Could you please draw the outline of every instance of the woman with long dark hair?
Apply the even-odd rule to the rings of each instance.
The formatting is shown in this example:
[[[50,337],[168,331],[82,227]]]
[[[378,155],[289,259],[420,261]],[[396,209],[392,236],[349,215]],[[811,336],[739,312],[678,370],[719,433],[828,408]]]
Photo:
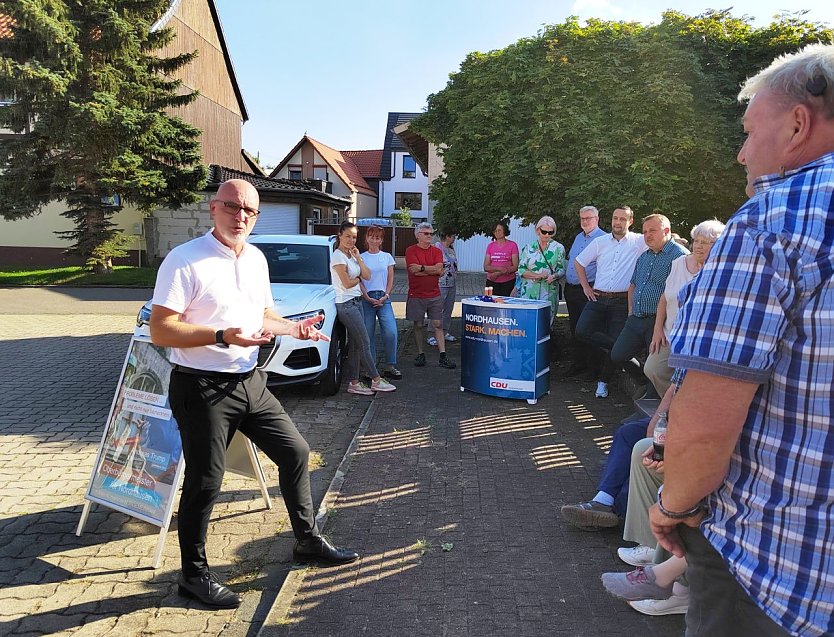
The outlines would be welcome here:
[[[360,281],[371,278],[371,273],[356,247],[357,231],[356,225],[346,220],[340,226],[338,234],[338,245],[331,259],[331,277],[333,286],[336,292],[336,306],[337,316],[346,329],[348,336],[348,350],[345,366],[345,374],[349,380],[347,392],[362,395],[372,395],[377,391],[390,392],[397,388],[381,377],[370,354],[370,345],[362,311]],[[370,387],[360,382],[360,365],[372,379]]]

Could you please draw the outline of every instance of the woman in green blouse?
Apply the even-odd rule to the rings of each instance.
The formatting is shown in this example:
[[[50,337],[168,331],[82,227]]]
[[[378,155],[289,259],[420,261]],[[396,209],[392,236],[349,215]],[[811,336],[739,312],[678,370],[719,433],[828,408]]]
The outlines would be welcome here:
[[[548,300],[551,305],[551,319],[555,318],[559,300],[559,281],[564,278],[566,269],[566,252],[564,246],[554,239],[556,228],[556,221],[550,216],[543,216],[537,223],[535,228],[537,240],[523,247],[519,260],[518,272],[520,276],[519,297],[536,300]]]

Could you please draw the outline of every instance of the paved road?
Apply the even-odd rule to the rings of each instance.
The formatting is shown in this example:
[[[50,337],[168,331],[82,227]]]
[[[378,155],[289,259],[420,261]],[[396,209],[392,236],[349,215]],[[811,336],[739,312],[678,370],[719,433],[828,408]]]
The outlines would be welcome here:
[[[303,389],[282,392],[282,401],[325,464],[313,470],[314,496],[319,502],[356,430],[363,427],[334,503],[326,530],[340,542],[360,549],[362,561],[339,569],[290,569],[291,537],[276,486],[272,490],[278,510],[267,512],[252,481],[229,476],[214,515],[209,549],[216,570],[243,595],[244,604],[235,611],[210,612],[176,596],[177,544],[172,528],[160,570],[149,569],[158,529],[96,505],[81,538],[74,536],[89,476],[131,332],[135,306],[120,314],[115,303],[134,304],[129,298],[111,301],[45,290],[43,311],[0,290],[0,516],[0,635],[193,635],[254,636],[263,625],[263,635],[581,635],[673,635],[681,633],[681,617],[648,618],[607,595],[598,580],[601,571],[629,569],[617,561],[618,530],[587,534],[565,526],[558,517],[558,505],[590,498],[616,424],[631,408],[625,399],[594,400],[590,385],[561,380],[556,367],[549,396],[534,405],[459,392],[459,373],[436,368],[432,351],[425,369],[410,366],[414,345],[406,334],[401,366],[405,374],[397,392],[374,399],[343,394],[322,401]],[[87,303],[107,303],[114,311],[102,314],[77,311]],[[276,469],[264,459],[270,485],[276,485]],[[459,345],[452,345],[449,354],[459,360]]]
[[[412,367],[413,345],[407,338],[400,365],[405,375],[396,392],[375,399],[338,496],[327,529],[339,541],[357,548],[363,555],[361,562],[336,569],[310,569],[292,573],[261,633],[261,637],[382,635],[482,637],[642,635],[660,637],[682,634],[683,617],[646,617],[606,593],[599,579],[602,572],[631,570],[617,559],[621,528],[595,533],[581,532],[560,520],[559,505],[590,499],[618,421],[631,411],[631,404],[615,392],[609,400],[594,399],[591,384],[560,379],[560,365],[551,380],[551,393],[535,405],[459,391],[459,372],[438,368],[431,347],[426,368]],[[451,357],[459,360],[459,344],[448,347]]]
[[[83,536],[75,536],[86,488],[133,326],[133,316],[80,314],[4,314],[0,318],[0,367],[2,371],[0,413],[0,635],[111,635],[118,637],[141,635],[219,635],[236,637],[255,633],[266,615],[291,564],[292,537],[277,486],[277,469],[262,457],[276,508],[267,512],[254,481],[230,475],[224,484],[224,494],[214,512],[209,550],[214,568],[243,595],[243,605],[238,610],[212,614],[177,596],[175,580],[179,564],[175,521],[169,533],[161,569],[150,569],[159,529],[95,504]],[[282,392],[284,404],[318,456],[312,472],[314,499],[320,501],[371,401],[364,397],[317,399],[306,388]]]
[[[123,315],[135,316],[142,304],[150,298],[151,291],[144,288],[84,288],[55,286],[57,287],[0,288],[0,315],[12,314],[45,315],[98,315],[102,316]]]

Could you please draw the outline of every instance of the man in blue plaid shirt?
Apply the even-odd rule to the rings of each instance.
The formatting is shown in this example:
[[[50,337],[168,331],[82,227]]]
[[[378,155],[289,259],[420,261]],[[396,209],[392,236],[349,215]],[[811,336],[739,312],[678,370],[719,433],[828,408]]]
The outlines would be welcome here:
[[[671,406],[665,456],[665,484],[649,517],[660,544],[689,561],[690,600],[686,636],[834,635],[834,629],[834,365],[834,51],[834,46],[818,44],[780,59],[744,84],[738,99],[749,102],[743,122],[747,137],[737,159],[747,168],[749,199],[729,221],[701,273],[687,289],[671,340],[670,365],[688,370]]]

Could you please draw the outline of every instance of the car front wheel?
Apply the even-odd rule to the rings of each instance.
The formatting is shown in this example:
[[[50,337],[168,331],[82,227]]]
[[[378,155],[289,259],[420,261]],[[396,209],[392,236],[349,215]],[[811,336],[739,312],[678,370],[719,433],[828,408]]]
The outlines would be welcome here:
[[[321,395],[326,396],[330,396],[334,395],[339,391],[342,382],[343,362],[346,351],[346,335],[344,327],[337,323],[334,327],[330,343],[328,355],[328,365],[326,373],[320,382],[319,389]]]

